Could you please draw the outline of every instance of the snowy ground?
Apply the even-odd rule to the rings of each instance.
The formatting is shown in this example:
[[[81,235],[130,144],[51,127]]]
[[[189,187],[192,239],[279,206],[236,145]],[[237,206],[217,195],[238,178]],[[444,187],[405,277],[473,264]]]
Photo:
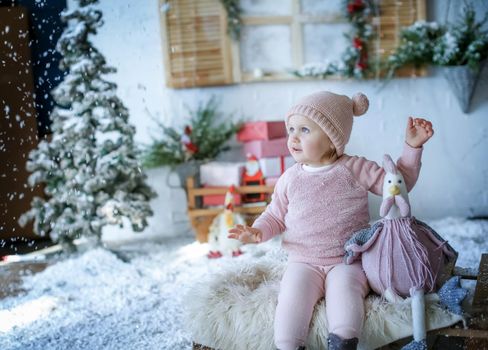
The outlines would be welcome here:
[[[238,258],[225,258],[209,261],[205,256],[207,246],[192,242],[191,237],[169,239],[165,241],[149,240],[125,241],[117,247],[119,257],[106,250],[98,249],[89,251],[79,256],[56,263],[39,274],[24,277],[23,287],[27,292],[0,300],[0,349],[151,349],[191,349],[191,336],[186,329],[183,315],[186,292],[200,276],[218,271],[219,267],[244,259],[258,260],[268,250],[276,247],[277,242],[270,242],[260,245],[246,247],[246,253]],[[448,218],[443,220],[429,222],[459,253],[458,265],[476,269],[482,252],[488,252],[488,221],[468,221],[461,219]]]

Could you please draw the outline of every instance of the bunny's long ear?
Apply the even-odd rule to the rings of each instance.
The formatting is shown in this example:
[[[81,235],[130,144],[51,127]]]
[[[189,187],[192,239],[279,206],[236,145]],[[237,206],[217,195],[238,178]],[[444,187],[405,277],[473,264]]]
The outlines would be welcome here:
[[[397,168],[390,155],[386,154],[383,157],[383,167],[386,171],[386,172],[397,175]]]

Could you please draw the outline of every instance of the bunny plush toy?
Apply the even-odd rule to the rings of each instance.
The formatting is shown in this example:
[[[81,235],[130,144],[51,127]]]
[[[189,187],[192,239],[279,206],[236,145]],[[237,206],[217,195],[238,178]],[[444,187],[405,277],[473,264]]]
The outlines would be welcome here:
[[[383,199],[380,209],[381,219],[370,228],[356,232],[345,245],[346,255],[346,263],[351,263],[361,255],[362,264],[372,290],[381,295],[391,302],[403,302],[405,297],[411,296],[413,330],[414,340],[402,349],[426,349],[425,304],[424,293],[438,291],[441,303],[453,312],[458,314],[462,312],[460,304],[468,292],[460,287],[459,277],[454,277],[446,281],[449,274],[457,258],[457,252],[428,225],[411,216],[408,194],[404,179],[389,155],[384,155],[383,166],[386,172],[383,185]],[[439,289],[438,287],[442,282],[447,282]]]

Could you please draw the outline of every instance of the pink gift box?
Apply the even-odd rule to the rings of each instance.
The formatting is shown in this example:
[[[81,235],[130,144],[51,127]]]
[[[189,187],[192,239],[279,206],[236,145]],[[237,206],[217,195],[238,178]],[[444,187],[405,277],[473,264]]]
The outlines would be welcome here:
[[[261,140],[251,141],[244,143],[244,150],[245,154],[252,154],[258,158],[289,156],[290,154],[287,147],[287,137],[271,140]]]
[[[284,137],[287,135],[285,123],[284,121],[275,121],[269,122],[261,121],[259,122],[251,122],[245,123],[241,129],[237,134],[237,140],[243,142],[257,140],[270,140]]]

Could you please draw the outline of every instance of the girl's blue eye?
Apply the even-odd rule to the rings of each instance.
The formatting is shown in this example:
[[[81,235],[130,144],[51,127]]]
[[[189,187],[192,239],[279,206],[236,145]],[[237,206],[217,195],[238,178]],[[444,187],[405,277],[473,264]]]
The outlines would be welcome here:
[[[292,133],[294,131],[294,127],[290,127],[288,131],[288,133]]]
[[[306,127],[302,127],[301,130],[302,133],[308,133],[311,131]]]

